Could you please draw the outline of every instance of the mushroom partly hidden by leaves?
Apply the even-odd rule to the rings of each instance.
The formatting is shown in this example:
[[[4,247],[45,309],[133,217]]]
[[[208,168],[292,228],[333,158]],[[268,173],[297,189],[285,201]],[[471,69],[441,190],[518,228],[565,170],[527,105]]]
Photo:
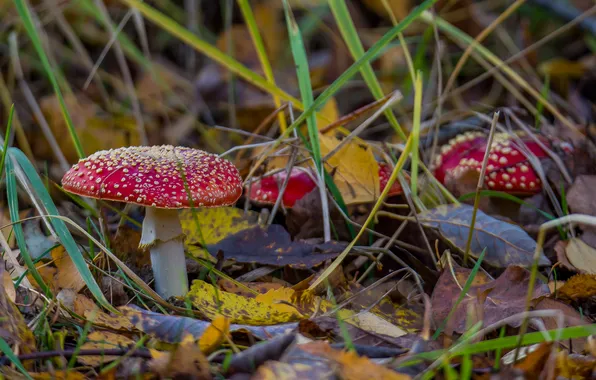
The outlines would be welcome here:
[[[542,146],[549,147],[548,141],[537,135],[541,145],[525,133],[516,136],[505,133],[495,133],[490,151],[485,176],[485,186],[491,190],[501,191],[513,194],[528,195],[535,194],[541,191],[542,184],[539,176],[528,159],[529,154],[536,156],[539,160],[548,157]],[[481,132],[467,132],[457,136],[441,147],[440,153],[433,164],[434,175],[441,183],[446,184],[463,178],[465,174],[471,171],[481,172],[481,168],[488,142],[488,135]]]
[[[317,187],[314,176],[310,170],[300,167],[293,167],[291,171],[289,180],[282,199],[284,207],[291,208],[295,203]],[[263,176],[251,184],[249,195],[250,200],[265,204],[274,204],[279,196],[280,189],[287,176],[287,171],[283,170],[272,174]],[[391,175],[392,169],[389,165],[380,162],[379,167],[379,174],[380,190],[383,191]],[[389,196],[401,194],[403,191],[398,181],[395,181],[389,192]]]
[[[177,210],[182,208],[201,207],[218,207],[232,204],[240,197],[242,190],[242,180],[236,167],[230,162],[212,154],[196,149],[164,145],[160,146],[127,147],[97,152],[86,158],[82,159],[65,174],[62,180],[64,190],[76,194],[92,198],[137,204],[146,207],[146,214],[143,223],[140,246],[149,248],[157,293],[162,297],[181,296],[188,292],[188,283],[183,242],[183,234]]]

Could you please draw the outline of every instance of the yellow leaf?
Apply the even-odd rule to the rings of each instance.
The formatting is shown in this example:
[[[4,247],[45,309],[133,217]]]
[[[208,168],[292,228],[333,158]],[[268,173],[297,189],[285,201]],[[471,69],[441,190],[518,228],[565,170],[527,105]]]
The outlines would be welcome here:
[[[230,323],[230,319],[222,315],[218,315],[206,329],[200,338],[198,343],[200,349],[204,354],[208,354],[214,351],[225,341],[226,337],[229,333]]]
[[[113,316],[105,313],[98,309],[84,311],[84,316],[86,320],[96,325],[115,331],[120,331],[124,332],[129,331],[135,331],[136,329],[132,322],[124,316],[119,315],[117,316]]]
[[[267,296],[270,290],[263,301],[240,296],[217,289],[210,284],[200,280],[195,280],[192,285],[188,296],[195,307],[211,319],[215,319],[220,314],[230,318],[232,323],[241,323],[251,325],[271,325],[281,323],[296,321],[303,318],[300,312],[289,305],[277,303],[279,301],[272,295]],[[279,297],[286,297],[287,293],[279,293]]]
[[[87,337],[87,341],[81,347],[81,349],[97,349],[104,350],[124,348],[134,344],[133,340],[125,336],[105,331],[97,331],[90,333]],[[121,356],[99,355],[95,356],[91,355],[89,356],[78,356],[77,361],[85,365],[96,367],[110,362],[119,358]]]
[[[245,214],[243,210],[231,207],[220,207],[218,208],[202,208],[195,210],[199,226],[198,228],[192,210],[187,209],[180,212],[180,219],[183,231],[186,235],[185,242],[185,246],[187,251],[196,256],[205,258],[215,261],[204,249],[200,248],[201,244],[209,245],[217,243],[228,236],[257,225],[258,213],[250,211]]]
[[[371,148],[363,142],[356,143],[354,139],[344,145],[326,161],[326,169],[333,175],[333,179],[342,195],[346,204],[363,203],[369,203],[375,201],[380,192],[379,176],[378,174],[379,168]],[[336,148],[342,142],[333,136],[319,135],[322,156],[325,156]]]
[[[332,96],[325,104],[316,115],[317,121],[317,128],[320,130],[324,128],[330,124],[338,120],[340,115],[339,114],[338,106],[336,100]]]

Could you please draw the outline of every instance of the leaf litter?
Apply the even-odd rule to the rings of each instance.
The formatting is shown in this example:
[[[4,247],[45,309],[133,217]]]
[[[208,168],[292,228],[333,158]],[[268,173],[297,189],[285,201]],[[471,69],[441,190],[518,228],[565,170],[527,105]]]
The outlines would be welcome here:
[[[92,4],[75,4],[44,17],[43,9],[15,0],[15,8],[0,6],[0,14],[18,38],[6,37],[10,59],[0,62],[0,124],[7,125],[11,103],[16,108],[7,145],[21,148],[44,181],[44,195],[16,168],[20,189],[0,204],[3,219],[0,307],[0,372],[5,378],[64,379],[103,378],[309,378],[374,379],[514,377],[588,379],[595,373],[596,251],[594,197],[594,142],[592,20],[586,17],[569,38],[560,23],[591,9],[577,0],[556,9],[541,1],[511,17],[521,2],[509,6],[443,2],[381,1],[347,2],[239,0],[233,11],[223,2],[202,3],[200,13],[191,2],[154,5],[133,0],[123,2],[134,9],[136,31],[125,26],[113,42],[103,16],[119,20],[123,4],[105,2],[105,15]],[[65,166],[80,158],[73,140],[79,140],[87,155],[99,150],[149,143],[200,148],[234,161],[243,176],[244,195],[234,207],[179,210],[191,292],[164,301],[154,294],[149,250],[139,247],[144,210],[111,202],[91,202],[59,192]],[[113,310],[101,309],[65,248],[65,231],[57,231],[46,214],[54,202],[62,215],[81,229],[69,229],[90,271]],[[308,66],[316,108],[315,125],[287,129],[306,108],[294,97],[303,78],[296,77],[296,64]],[[308,185],[300,187],[290,180],[280,207],[248,197],[250,186],[266,178],[277,192],[282,189],[286,172],[308,173]],[[500,143],[491,147],[485,174],[480,171],[484,150],[467,144],[472,134],[488,135],[492,110],[501,109]],[[495,26],[524,36],[512,42],[526,52],[524,66],[501,64],[489,49],[513,48],[500,34],[490,33]],[[294,62],[284,12],[295,16],[307,62]],[[431,176],[440,157],[458,143],[463,147],[440,185]],[[40,61],[33,25],[36,19],[44,19],[44,32],[55,47],[50,58]],[[564,222],[541,236],[540,224],[572,213],[585,215],[579,223]],[[364,128],[358,128],[398,89],[405,96]],[[477,209],[452,197],[475,192],[482,174],[486,176]],[[479,82],[483,57],[502,69],[501,74]],[[406,163],[385,199],[379,199],[398,160]],[[311,162],[316,145],[324,158],[324,182]],[[411,147],[395,130],[411,132],[418,152],[403,160]],[[525,84],[526,65],[539,68],[530,88]],[[51,62],[57,83],[45,80],[44,61]],[[320,276],[340,254],[343,260],[326,279]],[[442,64],[445,46],[458,66]],[[473,218],[469,263],[463,261]],[[37,271],[50,289],[35,288]],[[22,232],[9,226],[16,217],[25,225]],[[432,21],[437,33],[424,32],[423,23]],[[421,86],[413,79],[411,69],[420,70]],[[472,112],[479,103],[488,108],[485,114]],[[368,218],[367,230],[353,240]],[[449,89],[439,87],[443,73]],[[441,267],[430,266],[429,254]],[[54,89],[64,90],[64,103]],[[362,81],[350,78],[360,70]],[[481,265],[471,269],[484,253]],[[463,290],[473,272],[470,288]]]

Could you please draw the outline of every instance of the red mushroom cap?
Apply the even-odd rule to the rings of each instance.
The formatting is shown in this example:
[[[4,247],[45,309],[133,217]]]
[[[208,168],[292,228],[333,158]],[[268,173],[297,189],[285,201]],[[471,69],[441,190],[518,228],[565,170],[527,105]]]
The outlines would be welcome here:
[[[486,187],[493,190],[519,194],[533,194],[541,191],[541,181],[526,156],[526,151],[534,155],[539,159],[546,158],[547,154],[537,142],[525,135],[519,135],[523,148],[519,146],[519,140],[506,133],[496,133],[489,154],[489,159],[486,170],[485,183]],[[434,174],[439,181],[444,184],[450,181],[460,179],[465,173],[474,170],[480,173],[488,140],[488,135],[478,132],[468,132],[454,138],[441,148],[441,153],[437,158],[434,164]],[[548,142],[541,137],[541,143],[548,147]]]
[[[66,191],[83,196],[100,199],[132,203],[160,208],[190,208],[191,203],[185,186],[185,182],[192,199],[192,207],[214,207],[232,204],[240,197],[242,190],[242,180],[236,167],[230,162],[215,155],[196,149],[164,145],[147,147],[127,147],[97,152],[79,161],[63,176],[62,185]]]
[[[282,201],[284,206],[289,208],[294,206],[297,201],[317,187],[312,174],[308,173],[305,169],[293,166],[290,176]],[[271,175],[264,176],[252,184],[250,190],[250,200],[266,204],[274,204],[278,197],[280,188],[288,173],[285,170]],[[379,169],[380,190],[382,191],[385,187],[391,174],[392,169],[386,164],[380,162]],[[395,181],[389,193],[390,196],[401,194],[403,191],[398,181]]]

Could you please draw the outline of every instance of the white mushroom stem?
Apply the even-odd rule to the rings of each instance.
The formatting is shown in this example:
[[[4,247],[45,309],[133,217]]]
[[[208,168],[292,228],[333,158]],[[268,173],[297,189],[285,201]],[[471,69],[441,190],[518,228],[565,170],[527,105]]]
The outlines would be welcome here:
[[[176,209],[163,209],[152,207],[147,207],[145,218],[143,222],[142,234],[140,242],[140,247],[149,247],[152,266],[155,282],[155,289],[160,296],[166,299],[172,296],[185,296],[188,292],[188,282],[183,241],[184,237],[179,219],[178,213]]]

